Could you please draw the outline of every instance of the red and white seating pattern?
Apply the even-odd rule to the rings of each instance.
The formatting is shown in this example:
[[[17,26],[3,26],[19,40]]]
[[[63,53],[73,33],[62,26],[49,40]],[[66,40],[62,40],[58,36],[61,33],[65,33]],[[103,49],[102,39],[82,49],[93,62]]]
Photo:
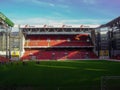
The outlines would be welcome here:
[[[70,59],[86,59],[93,58],[97,58],[97,57],[93,52],[84,50],[69,50],[71,51],[63,50],[46,50],[48,51],[44,50],[26,50],[24,56],[23,55],[22,60],[27,59],[25,60],[31,59],[33,58],[31,57],[35,57],[33,59],[42,60],[56,60],[63,59],[61,60]]]
[[[8,62],[10,60],[2,56],[0,56],[0,62]]]
[[[42,35],[36,36],[38,35],[34,36],[36,35],[30,35],[32,36],[27,36],[27,38],[25,39],[27,39],[25,43],[25,46],[40,46],[40,47],[44,46],[48,47],[47,46],[51,47],[58,46],[94,46],[90,43],[92,42],[86,41],[90,39],[87,37],[80,37],[79,41],[78,38],[77,40],[75,35],[69,36],[71,35],[65,36],[56,36],[50,35],[52,36],[48,35],[44,35],[46,36]]]
[[[26,48],[25,47],[25,52],[22,58],[21,58],[22,60],[26,59],[30,59],[45,60],[55,60],[64,59],[62,60],[69,59],[78,59],[93,58],[97,58],[97,56],[91,51],[93,50],[88,50],[88,48],[83,50],[78,48],[76,49],[71,49],[70,47],[79,47],[84,46],[84,47],[89,46],[93,46],[92,42],[91,41],[89,36],[87,35],[83,35],[82,37],[78,37],[82,35],[80,35],[30,35],[26,36],[26,39],[25,46],[33,47],[34,45],[34,50],[32,47],[31,50],[29,50]],[[42,49],[42,47],[58,47],[56,48],[54,48],[49,50],[46,48],[47,49]],[[62,49],[58,48],[60,47],[64,47],[66,48]],[[70,48],[68,50],[66,47],[69,47]],[[35,49],[36,46],[39,49]]]

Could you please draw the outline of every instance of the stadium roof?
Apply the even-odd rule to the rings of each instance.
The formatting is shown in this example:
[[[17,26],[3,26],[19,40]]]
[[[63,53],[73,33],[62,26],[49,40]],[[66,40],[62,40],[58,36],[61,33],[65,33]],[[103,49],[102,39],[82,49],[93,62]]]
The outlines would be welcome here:
[[[120,23],[120,16],[116,18],[106,24],[107,26],[111,26],[111,25]]]
[[[120,16],[116,18],[107,23],[100,26],[101,27],[111,26],[118,25],[119,24],[120,26]]]
[[[13,27],[14,25],[14,23],[2,13],[0,11],[0,19],[1,19],[7,24],[9,24],[7,25]]]
[[[43,25],[20,25],[20,28],[96,28],[100,26],[101,25],[83,25],[85,24],[78,25],[74,25],[68,24],[70,25],[66,24],[68,25],[65,24],[61,25],[63,24],[57,25],[49,25],[45,24]]]

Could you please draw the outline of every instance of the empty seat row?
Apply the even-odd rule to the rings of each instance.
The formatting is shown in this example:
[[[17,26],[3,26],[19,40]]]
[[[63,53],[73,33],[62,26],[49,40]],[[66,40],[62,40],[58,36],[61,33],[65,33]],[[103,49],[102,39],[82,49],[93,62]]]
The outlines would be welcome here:
[[[2,56],[0,56],[0,62],[8,62],[10,60]]]
[[[97,58],[97,57],[92,51],[80,50],[73,50],[69,51],[63,50],[64,51],[59,50],[61,51],[57,50],[51,50],[47,51],[41,50],[32,50],[28,51],[26,50],[22,58],[22,60],[26,59],[30,59],[45,60],[51,60],[66,59],[80,59],[93,58]]]
[[[90,46],[93,44],[90,42],[90,38],[88,36],[84,37],[78,37],[80,38],[77,37],[76,39],[76,35],[65,35],[67,36],[59,35],[56,36],[52,35],[29,35],[27,36],[26,37],[25,46]]]

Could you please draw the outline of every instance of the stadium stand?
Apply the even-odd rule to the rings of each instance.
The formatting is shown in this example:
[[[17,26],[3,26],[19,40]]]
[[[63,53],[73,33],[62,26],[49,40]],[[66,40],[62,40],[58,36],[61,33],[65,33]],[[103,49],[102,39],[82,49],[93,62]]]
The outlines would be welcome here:
[[[22,58],[20,59],[24,60],[31,59],[35,60],[33,59],[42,60],[65,60],[67,59],[72,60],[70,59],[75,60],[84,59],[88,58],[86,59],[93,58],[98,58],[94,52],[93,54],[93,46],[94,48],[92,41],[91,43],[91,39],[90,36],[85,34],[80,34],[82,35],[77,36],[79,35],[27,35],[26,37],[25,46],[24,44],[25,50],[25,52]],[[30,49],[26,48],[29,47]]]
[[[76,39],[76,36],[57,36],[59,37],[52,35],[51,36],[49,35],[50,36],[44,35],[46,36],[41,35],[37,36],[39,35],[35,36],[37,35],[34,35],[26,37],[30,39],[26,40],[25,45],[26,46],[42,46],[40,47],[44,46],[48,47],[47,46],[55,47],[56,46],[92,46],[92,43],[90,41],[88,36],[86,37],[80,37],[80,40]]]
[[[2,56],[0,56],[0,62],[8,62],[10,60]]]

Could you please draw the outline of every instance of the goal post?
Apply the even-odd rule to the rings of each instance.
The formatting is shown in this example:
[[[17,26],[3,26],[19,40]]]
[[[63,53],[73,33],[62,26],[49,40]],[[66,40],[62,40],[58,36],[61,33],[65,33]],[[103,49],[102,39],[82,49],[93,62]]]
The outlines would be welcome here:
[[[101,79],[101,90],[120,90],[120,76],[102,76]]]

